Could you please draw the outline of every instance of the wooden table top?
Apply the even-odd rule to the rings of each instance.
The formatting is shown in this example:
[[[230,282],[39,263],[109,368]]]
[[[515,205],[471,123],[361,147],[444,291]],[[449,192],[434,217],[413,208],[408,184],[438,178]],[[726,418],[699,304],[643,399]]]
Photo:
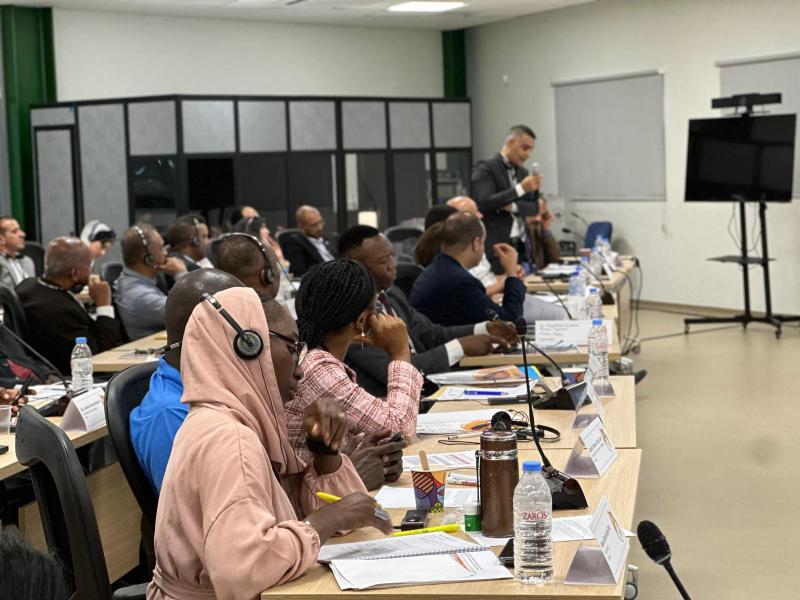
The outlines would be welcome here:
[[[9,449],[7,453],[0,455],[0,480],[5,479],[26,469],[27,468],[19,463],[16,456],[15,441],[16,433],[11,433],[9,442],[8,443]],[[76,448],[81,447],[104,437],[108,434],[106,425],[86,433],[72,432],[68,432],[67,435]],[[62,418],[59,417],[52,417],[49,419],[58,424]]]
[[[512,364],[519,365],[523,364],[523,357],[521,351],[510,354],[496,353],[480,356],[465,356],[459,363],[459,367],[472,368],[492,367]],[[577,363],[588,363],[588,346],[579,346],[567,351],[547,353],[562,367]],[[609,361],[618,360],[621,356],[621,352],[616,324],[612,321],[612,343],[608,349],[608,355]],[[528,363],[534,365],[549,365],[550,363],[544,356],[530,349],[528,353]]]
[[[564,579],[569,566],[581,542],[561,542],[553,544],[554,564],[554,578],[549,584],[538,586],[519,585],[514,579],[428,585],[422,585],[354,591],[341,591],[328,568],[318,564],[297,580],[275,587],[263,593],[262,598],[279,597],[294,600],[313,600],[323,598],[335,598],[357,594],[383,600],[395,600],[401,596],[418,600],[438,600],[458,598],[478,598],[482,600],[504,600],[510,596],[535,596],[573,600],[588,598],[599,600],[620,600],[624,590],[624,573],[617,585],[565,585]],[[641,463],[641,449],[623,449],[618,451],[618,458],[603,477],[598,479],[581,479],[580,483],[589,501],[589,508],[579,511],[557,511],[555,517],[591,514],[604,494],[624,527],[632,529],[633,518]],[[380,537],[375,529],[358,530],[334,542],[353,542]],[[563,468],[570,454],[570,450],[554,449],[547,453],[554,466]],[[534,451],[521,449],[520,461],[538,458]],[[396,485],[411,487],[410,474],[405,472]],[[389,510],[395,523],[400,521],[405,510]],[[502,548],[496,547],[494,552],[499,553]],[[432,517],[429,524],[436,524]],[[468,539],[464,533],[458,535]]]
[[[605,421],[604,426],[616,448],[637,448],[635,386],[634,376],[611,376],[611,380],[616,396],[599,398],[605,410]],[[571,449],[577,440],[580,430],[571,428],[576,414],[570,410],[543,410],[537,409],[534,414],[537,424],[552,427],[560,431],[561,439],[557,442],[543,444],[545,451],[549,448]],[[484,402],[469,400],[437,401],[430,410],[431,413],[493,409],[498,411],[505,410],[516,410],[527,414],[527,404],[489,405]],[[447,436],[422,435],[404,453],[413,455],[422,449],[429,453],[453,452],[473,448],[467,445],[462,446],[441,444],[437,441]],[[559,386],[557,378],[548,378],[547,383],[553,389]],[[528,446],[531,442],[521,442],[522,447]],[[474,442],[478,438],[466,438]]]
[[[567,281],[555,280],[548,281],[549,287],[546,285],[541,277],[537,275],[530,275],[525,278],[526,287],[529,292],[543,292],[552,291],[561,293],[568,291],[569,285]],[[605,276],[601,277],[601,281],[605,290],[612,292],[622,287],[625,281],[625,275],[631,272],[635,266],[635,261],[631,258],[626,257],[622,259],[622,265],[619,270],[615,271],[610,279]]]
[[[135,365],[141,364],[159,357],[151,354],[132,354],[137,349],[156,349],[165,346],[167,341],[166,331],[162,331],[122,345],[110,350],[94,355],[92,360],[94,372],[114,373]]]

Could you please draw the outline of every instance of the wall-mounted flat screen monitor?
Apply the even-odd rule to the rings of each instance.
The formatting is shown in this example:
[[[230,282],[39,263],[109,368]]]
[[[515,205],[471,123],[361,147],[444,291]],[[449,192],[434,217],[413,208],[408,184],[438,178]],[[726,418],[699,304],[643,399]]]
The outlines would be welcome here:
[[[685,201],[755,201],[790,202],[792,194],[794,163],[796,115],[737,116],[719,118],[690,120],[685,195]]]

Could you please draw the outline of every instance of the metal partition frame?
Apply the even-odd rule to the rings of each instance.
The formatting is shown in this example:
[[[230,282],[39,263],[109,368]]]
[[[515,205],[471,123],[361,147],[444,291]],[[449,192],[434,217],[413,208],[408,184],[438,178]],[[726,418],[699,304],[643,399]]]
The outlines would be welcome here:
[[[472,146],[454,147],[440,147],[435,145],[434,106],[438,104],[458,103],[467,105],[470,133],[461,138],[471,140],[471,106],[469,100],[445,98],[293,96],[173,95],[164,96],[113,98],[32,106],[31,113],[41,109],[60,107],[76,109],[80,106],[103,104],[122,104],[124,108],[125,128],[125,152],[127,167],[128,212],[132,223],[136,218],[136,212],[131,160],[144,160],[149,156],[131,156],[129,107],[133,104],[147,102],[170,101],[175,103],[175,111],[177,151],[175,155],[159,157],[174,160],[175,170],[175,209],[178,215],[189,211],[187,160],[194,158],[232,158],[234,174],[234,194],[237,204],[251,203],[252,199],[243,196],[240,180],[240,158],[244,155],[283,155],[285,159],[285,183],[287,187],[286,218],[283,225],[294,227],[294,209],[300,203],[315,203],[313,198],[294,197],[289,184],[291,157],[308,153],[329,152],[335,156],[336,230],[341,231],[347,226],[347,201],[345,185],[345,154],[386,153],[386,186],[388,197],[388,224],[396,224],[397,207],[395,190],[394,157],[398,153],[419,152],[429,154],[431,202],[436,202],[437,174],[435,157],[437,152],[468,152],[472,164]],[[235,147],[233,152],[186,153],[183,143],[184,139],[182,107],[184,101],[228,101],[233,102]],[[240,144],[239,102],[281,102],[284,106],[286,151],[242,152]],[[337,148],[330,150],[314,149],[292,150],[290,105],[294,102],[333,102]],[[343,141],[342,104],[356,102],[384,103],[386,146],[381,148],[345,148]],[[429,144],[423,146],[394,148],[392,144],[390,113],[390,104],[427,103]],[[76,209],[78,231],[85,224],[82,206]],[[80,172],[76,174],[76,201],[82,197]],[[74,159],[80,170],[80,149],[76,146]],[[80,134],[79,119],[75,125],[75,140]],[[41,211],[37,194],[37,210]],[[469,181],[463,184],[469,190]]]

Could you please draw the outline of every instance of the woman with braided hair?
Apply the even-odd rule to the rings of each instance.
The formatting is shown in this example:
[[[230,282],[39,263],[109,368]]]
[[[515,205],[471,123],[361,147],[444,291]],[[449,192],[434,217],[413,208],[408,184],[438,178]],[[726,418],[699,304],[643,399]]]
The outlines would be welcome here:
[[[297,320],[300,338],[308,345],[309,352],[304,362],[304,375],[294,400],[286,406],[289,438],[297,453],[303,458],[311,455],[307,447],[303,419],[309,407],[320,398],[334,398],[346,411],[348,440],[342,444],[346,452],[354,450],[361,438],[387,430],[401,432],[408,437],[414,436],[423,377],[411,364],[409,341],[404,322],[395,316],[375,313],[376,295],[372,278],[368,270],[356,261],[339,259],[315,265],[303,278],[296,299]],[[383,399],[371,395],[357,384],[355,374],[343,361],[350,343],[366,344],[382,349],[389,355],[387,397]]]

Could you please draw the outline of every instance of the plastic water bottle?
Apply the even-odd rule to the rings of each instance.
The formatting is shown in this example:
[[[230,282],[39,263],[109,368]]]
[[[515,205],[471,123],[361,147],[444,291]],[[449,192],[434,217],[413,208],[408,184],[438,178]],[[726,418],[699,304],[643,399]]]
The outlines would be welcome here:
[[[75,340],[75,345],[72,351],[70,363],[71,367],[71,384],[73,392],[81,392],[91,389],[93,385],[93,373],[92,354],[85,337],[77,337]]]
[[[523,473],[515,489],[513,500],[514,522],[514,574],[517,581],[526,584],[541,584],[549,581],[553,574],[552,535],[552,498],[550,490],[541,471],[542,467],[539,461],[524,461],[523,466]]]
[[[592,324],[588,339],[589,368],[592,372],[593,376],[593,385],[598,394],[603,395],[602,391],[610,388],[609,373],[607,331],[602,319],[593,319]]]
[[[592,252],[589,259],[589,267],[591,270],[591,274],[592,279],[601,277],[603,268],[604,258],[602,254],[600,246],[596,246]]]
[[[603,305],[601,296],[600,296],[598,288],[591,287],[585,302],[587,315],[588,319],[603,319]]]
[[[585,315],[585,282],[583,274],[580,269],[576,269],[571,277],[569,281],[568,304],[570,313],[574,319],[582,319]]]

